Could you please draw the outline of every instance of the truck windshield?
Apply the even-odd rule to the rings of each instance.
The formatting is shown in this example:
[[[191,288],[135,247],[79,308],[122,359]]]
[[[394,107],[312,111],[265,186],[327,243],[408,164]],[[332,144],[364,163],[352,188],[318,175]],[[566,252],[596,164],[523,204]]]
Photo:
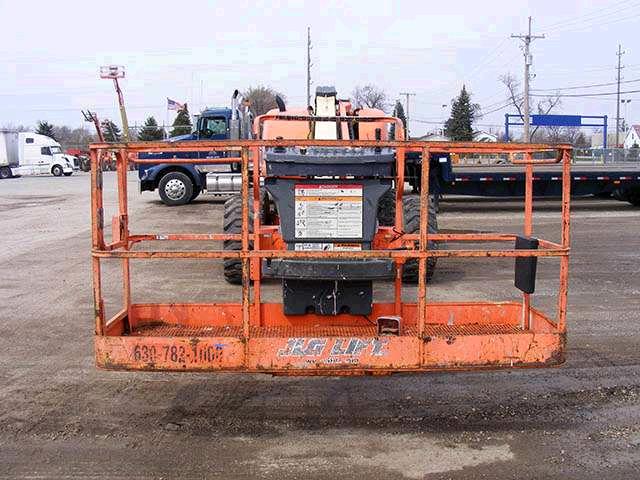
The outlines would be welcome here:
[[[208,118],[203,118],[201,122],[200,135],[204,138],[209,138],[215,135],[225,135],[227,127],[226,125],[226,121],[224,117],[212,117]]]
[[[51,154],[57,154],[62,153],[61,147],[57,146],[51,146],[50,149]]]

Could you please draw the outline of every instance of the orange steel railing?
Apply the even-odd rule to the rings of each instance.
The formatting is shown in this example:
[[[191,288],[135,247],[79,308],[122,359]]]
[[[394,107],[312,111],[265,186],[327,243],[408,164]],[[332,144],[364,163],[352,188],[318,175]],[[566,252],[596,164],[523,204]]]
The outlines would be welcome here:
[[[222,141],[156,142],[141,142],[117,144],[98,143],[90,145],[93,285],[95,312],[95,332],[98,337],[122,333],[124,320],[132,314],[129,259],[189,258],[194,259],[214,259],[239,258],[242,264],[241,336],[245,341],[251,337],[251,327],[262,325],[260,266],[262,258],[361,258],[389,258],[394,260],[396,267],[393,310],[398,316],[403,312],[402,291],[402,264],[409,259],[417,259],[419,268],[416,328],[417,338],[424,338],[428,315],[426,273],[428,257],[560,257],[560,267],[556,319],[552,324],[554,332],[563,336],[566,330],[566,319],[570,230],[570,175],[571,145],[406,141],[346,140],[226,140]],[[408,152],[421,152],[420,230],[418,234],[403,234],[403,208],[396,208],[395,227],[380,228],[374,243],[376,249],[359,251],[304,251],[284,250],[276,228],[261,225],[260,215],[253,215],[252,233],[249,224],[249,201],[253,201],[254,212],[260,212],[260,178],[266,176],[260,161],[264,147],[288,147],[390,147],[396,150],[395,185],[404,185],[405,157]],[[428,233],[429,159],[432,153],[508,153],[513,163],[525,167],[524,236],[533,235],[533,171],[535,165],[557,163],[562,165],[561,243],[539,239],[539,250],[496,249],[429,249],[429,242],[514,242],[517,234],[475,233],[459,233],[433,234]],[[161,163],[192,164],[241,163],[242,227],[240,234],[209,233],[205,234],[174,233],[162,234],[143,234],[130,232],[127,199],[127,180],[128,162],[133,159],[140,165],[158,163],[157,159],[138,159],[137,154],[141,152],[211,152],[240,151],[240,157],[217,158],[163,159]],[[113,237],[111,243],[105,244],[102,171],[98,164],[104,151],[115,152],[117,162],[118,214],[112,224]],[[106,320],[101,282],[101,261],[105,258],[120,258],[122,263],[124,307],[112,318]],[[134,245],[157,240],[168,241],[214,241],[233,240],[241,242],[241,250],[133,250]],[[529,294],[522,293],[522,328],[529,329],[532,312]],[[533,153],[554,152],[554,158],[541,160],[533,158]],[[396,188],[396,204],[402,206],[403,188]]]

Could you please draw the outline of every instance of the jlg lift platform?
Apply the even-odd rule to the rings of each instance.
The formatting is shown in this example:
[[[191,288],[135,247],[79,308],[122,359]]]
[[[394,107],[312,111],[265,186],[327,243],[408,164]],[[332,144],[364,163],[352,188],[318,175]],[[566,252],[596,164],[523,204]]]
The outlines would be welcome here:
[[[552,366],[564,362],[569,249],[570,173],[571,146],[561,145],[463,143],[378,140],[298,140],[262,139],[252,140],[96,144],[91,146],[93,271],[96,365],[109,369],[144,370],[262,372],[280,374],[308,374],[343,375],[462,369]],[[392,176],[386,180],[404,186],[404,162],[407,152],[420,152],[423,160],[439,154],[506,153],[525,170],[524,231],[518,234],[464,233],[433,233],[429,231],[429,161],[421,161],[420,225],[417,232],[405,232],[402,208],[395,208],[395,226],[372,225],[373,238],[367,244],[365,231],[354,231],[346,236],[362,240],[358,248],[315,249],[296,246],[297,232],[286,233],[293,221],[284,205],[306,199],[305,187],[339,189],[354,202],[366,201],[367,180],[358,175],[316,178],[312,175],[283,175],[275,165],[268,166],[268,152],[309,154],[314,148],[355,151],[391,152]],[[179,234],[167,232],[142,233],[130,232],[127,202],[127,172],[129,159],[145,163],[136,156],[141,152],[207,152],[214,151],[239,152],[239,157],[208,159],[175,159],[175,163],[209,164],[236,161],[242,166],[241,230],[237,233]],[[130,259],[160,260],[165,259],[231,259],[241,264],[241,302],[201,304],[191,303],[135,304],[131,302]],[[444,257],[515,258],[514,302],[429,302],[426,273],[432,259]],[[322,289],[331,281],[349,298],[350,269],[344,262],[365,262],[389,261],[395,302],[363,304],[351,311],[348,305],[337,306],[330,313],[309,307],[303,312],[288,313],[313,300],[286,289],[298,285],[286,272],[294,265],[320,272],[321,279],[308,278]],[[535,164],[562,163],[561,243],[532,237],[532,183]],[[559,257],[560,266],[557,312],[550,317],[530,306],[530,294],[534,289],[537,257]],[[112,223],[113,241],[106,245],[103,233],[103,205],[102,172],[97,162],[104,150],[116,154],[119,210]],[[105,319],[101,285],[101,261],[106,258],[121,258],[123,278],[124,306],[113,318]],[[239,250],[143,250],[148,241],[237,242]],[[261,278],[268,269],[281,276],[285,286],[283,303],[261,302]],[[407,304],[402,299],[403,264],[417,261],[417,299]],[[281,196],[290,187],[292,201],[276,198],[279,217],[276,223],[264,226],[262,214],[266,187],[270,196]],[[447,243],[466,244],[502,244],[505,248],[486,249],[445,247]],[[403,188],[395,188],[395,206],[403,205]],[[356,215],[367,216],[366,206],[356,206]],[[399,131],[402,127],[398,119],[391,119]],[[298,237],[313,244],[308,235]],[[367,286],[356,274],[355,281]],[[337,121],[327,117],[314,120]]]

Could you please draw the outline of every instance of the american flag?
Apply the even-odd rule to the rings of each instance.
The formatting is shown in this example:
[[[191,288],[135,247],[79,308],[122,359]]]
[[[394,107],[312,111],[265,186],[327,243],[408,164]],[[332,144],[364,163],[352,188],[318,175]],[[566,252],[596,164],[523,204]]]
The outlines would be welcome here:
[[[167,109],[170,110],[174,110],[178,111],[184,109],[185,105],[175,101],[167,97]]]

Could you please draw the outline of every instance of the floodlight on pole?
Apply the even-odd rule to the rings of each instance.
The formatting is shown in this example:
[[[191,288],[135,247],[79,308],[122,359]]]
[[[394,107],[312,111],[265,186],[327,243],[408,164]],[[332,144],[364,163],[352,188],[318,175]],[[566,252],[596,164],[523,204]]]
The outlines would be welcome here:
[[[123,134],[125,142],[129,142],[130,137],[128,124],[123,95],[117,79],[125,77],[125,70],[124,66],[116,65],[100,66],[100,78],[113,80],[117,95],[123,127]]]
[[[110,65],[106,66],[100,66],[100,77],[103,78],[110,79],[125,78],[125,71],[124,66],[116,65]]]

